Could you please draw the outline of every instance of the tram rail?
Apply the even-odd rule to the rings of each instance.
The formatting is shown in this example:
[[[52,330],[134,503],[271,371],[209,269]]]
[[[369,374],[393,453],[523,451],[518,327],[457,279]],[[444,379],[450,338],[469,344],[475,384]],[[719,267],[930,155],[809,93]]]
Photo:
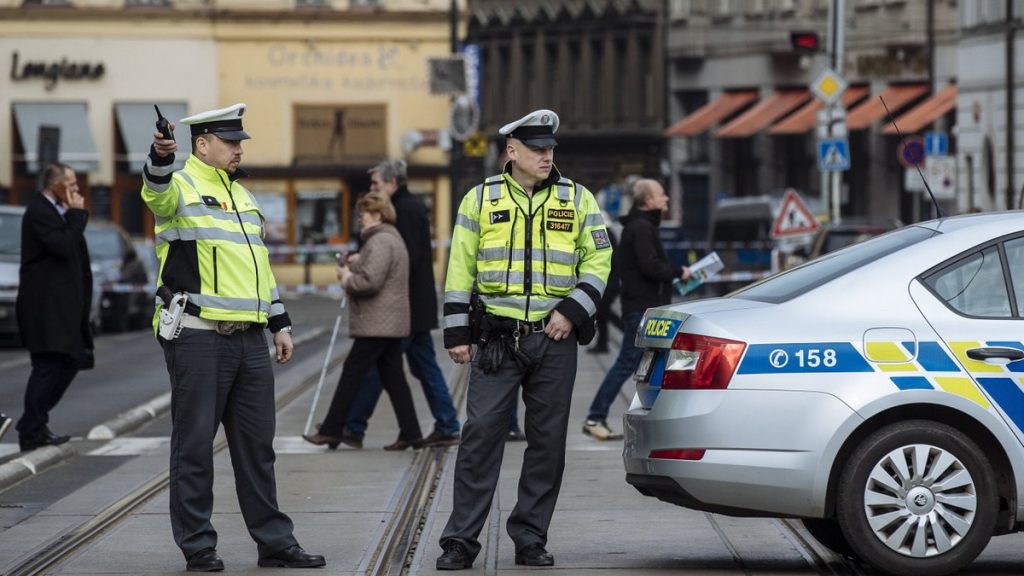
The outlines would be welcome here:
[[[397,576],[406,572],[415,551],[419,536],[448,459],[454,455],[447,447],[419,450],[400,483],[394,508],[389,511],[388,521],[364,563],[366,576]],[[5,576],[39,576],[49,573],[126,519],[134,512],[168,488],[170,471],[166,469],[81,524],[65,531],[30,551],[15,562]],[[320,375],[318,371],[298,384],[279,393],[275,399],[275,408],[279,412],[316,385]],[[453,397],[457,404],[463,399],[468,381],[468,369],[462,365],[456,375]],[[220,434],[214,445],[214,455],[218,454],[227,447],[226,439]],[[331,359],[327,372],[335,370],[344,360],[344,356]]]

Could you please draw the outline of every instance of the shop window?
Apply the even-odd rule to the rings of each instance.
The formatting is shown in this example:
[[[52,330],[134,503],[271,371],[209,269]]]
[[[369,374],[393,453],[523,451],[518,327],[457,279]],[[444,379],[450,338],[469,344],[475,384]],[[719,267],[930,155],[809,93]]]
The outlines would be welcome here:
[[[71,6],[70,0],[23,0],[22,6]]]
[[[296,196],[295,231],[295,237],[298,244],[318,246],[330,243],[341,238],[342,232],[340,217],[341,207],[340,202],[341,194],[336,190],[299,190]],[[334,257],[329,253],[316,254],[312,261],[318,262],[329,262]]]

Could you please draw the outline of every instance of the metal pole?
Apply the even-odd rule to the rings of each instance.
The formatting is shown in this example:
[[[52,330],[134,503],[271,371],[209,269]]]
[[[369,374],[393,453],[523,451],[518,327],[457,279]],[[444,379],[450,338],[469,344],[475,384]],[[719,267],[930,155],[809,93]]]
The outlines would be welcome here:
[[[845,0],[833,0],[833,13],[834,21],[832,29],[832,66],[837,75],[843,76],[845,24]],[[835,171],[832,175],[832,184],[831,221],[837,224],[841,222],[841,194],[843,171]],[[841,109],[842,104],[837,102],[835,109]],[[829,122],[830,132],[834,123]]]
[[[1015,36],[1016,26],[1014,20],[1014,0],[1006,0],[1006,74],[1005,85],[1006,97],[1006,145],[1007,179],[1005,209],[1012,210],[1014,206],[1013,200],[1015,189],[1015,172],[1016,168],[1015,155]]]
[[[450,137],[449,164],[450,196],[450,220],[452,227],[457,220],[460,194],[459,183],[459,167],[461,159],[461,143]],[[450,51],[452,56],[456,55],[459,49],[458,42],[458,9],[457,0],[451,0],[450,7]],[[451,107],[455,104],[453,95]]]
[[[330,359],[337,336],[342,318],[343,311],[347,303],[347,297],[343,295],[329,345],[325,355],[324,362],[319,380],[304,429],[304,435],[309,435],[312,422],[325,378]]]

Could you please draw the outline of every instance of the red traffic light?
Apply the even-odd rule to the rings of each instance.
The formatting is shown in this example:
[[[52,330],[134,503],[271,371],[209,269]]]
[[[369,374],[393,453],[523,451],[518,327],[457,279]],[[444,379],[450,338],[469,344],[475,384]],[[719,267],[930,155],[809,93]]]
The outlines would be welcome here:
[[[810,53],[818,52],[820,47],[819,37],[817,33],[813,32],[791,32],[790,35],[792,48],[796,51]]]

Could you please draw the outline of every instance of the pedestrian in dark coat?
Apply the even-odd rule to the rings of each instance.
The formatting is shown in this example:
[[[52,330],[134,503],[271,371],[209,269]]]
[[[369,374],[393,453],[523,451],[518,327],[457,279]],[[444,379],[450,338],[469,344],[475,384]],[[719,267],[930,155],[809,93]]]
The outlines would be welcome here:
[[[583,433],[599,440],[618,440],[623,436],[613,431],[607,424],[608,413],[623,384],[634,373],[644,350],[635,345],[635,338],[644,313],[649,308],[671,303],[673,279],[688,280],[691,274],[689,268],[676,266],[670,263],[658,235],[658,229],[663,213],[667,212],[669,200],[660,184],[652,179],[640,179],[630,187],[634,202],[631,212],[621,219],[623,226],[619,248],[616,256],[622,284],[621,307],[624,328],[618,356],[606,374],[598,391],[593,400],[583,427]]]
[[[32,369],[25,392],[25,411],[17,425],[21,450],[25,451],[48,445],[62,444],[69,436],[55,435],[48,427],[49,413],[57,404],[80,368],[91,368],[93,343],[89,322],[89,313],[92,296],[92,278],[89,254],[84,235],[88,219],[83,196],[79,193],[75,171],[67,165],[57,164],[46,167],[44,175],[44,189],[30,200],[23,218],[20,276],[16,310],[22,342],[31,354]]]

